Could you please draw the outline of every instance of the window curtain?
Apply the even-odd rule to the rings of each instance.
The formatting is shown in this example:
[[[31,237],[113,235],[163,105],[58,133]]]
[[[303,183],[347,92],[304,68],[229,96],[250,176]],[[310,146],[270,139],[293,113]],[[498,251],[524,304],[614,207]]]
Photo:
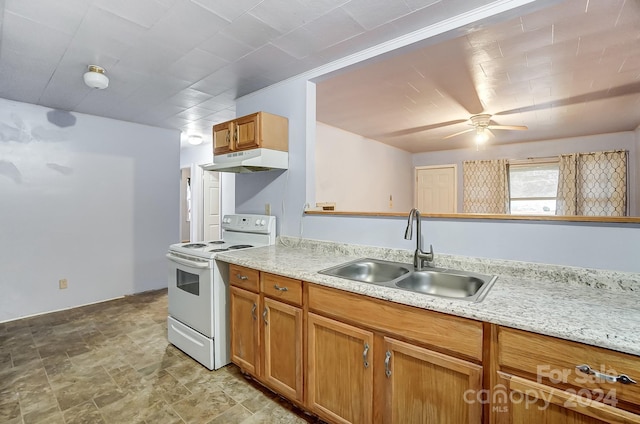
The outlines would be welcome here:
[[[628,216],[627,183],[627,151],[608,151],[605,152],[579,153],[559,156],[559,167],[558,194],[556,208],[556,215],[611,216]]]
[[[509,190],[507,166],[507,159],[496,159],[498,160],[463,161],[463,212],[469,213],[504,214],[509,213]]]

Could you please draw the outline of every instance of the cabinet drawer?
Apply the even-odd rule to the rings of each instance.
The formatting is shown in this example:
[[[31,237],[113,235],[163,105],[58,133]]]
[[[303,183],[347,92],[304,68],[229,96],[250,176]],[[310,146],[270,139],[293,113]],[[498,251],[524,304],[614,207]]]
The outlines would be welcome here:
[[[302,281],[267,273],[263,273],[261,277],[261,290],[266,296],[299,306],[302,304]]]
[[[559,386],[571,385],[580,388],[603,391],[605,396],[609,394],[613,401],[623,401],[640,404],[640,358],[636,356],[529,332],[501,327],[498,334],[498,355],[500,368],[508,367],[514,374],[519,370],[537,376],[537,380],[544,383]],[[639,383],[636,384],[623,384],[619,382],[608,382],[601,378],[579,372],[575,366],[587,365],[595,371],[615,376],[624,374]],[[606,397],[603,402],[608,403]]]
[[[309,310],[335,316],[369,328],[399,336],[441,349],[458,353],[478,361],[482,361],[483,326],[481,322],[385,301],[309,283],[308,288],[308,300]]]
[[[237,286],[256,293],[259,291],[259,271],[231,264],[229,266],[229,276],[231,285]]]

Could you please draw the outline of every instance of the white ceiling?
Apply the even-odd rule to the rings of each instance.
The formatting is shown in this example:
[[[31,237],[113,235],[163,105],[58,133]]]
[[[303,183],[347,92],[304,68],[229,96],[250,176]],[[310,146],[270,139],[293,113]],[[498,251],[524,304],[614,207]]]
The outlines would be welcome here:
[[[402,54],[373,62],[319,82],[317,86],[317,117],[319,121],[413,152],[461,148],[475,146],[475,134],[471,132],[446,139],[444,137],[470,128],[468,119],[472,114],[492,113],[494,125],[528,125],[529,131],[494,130],[488,143],[500,144],[634,130],[640,123],[640,0],[568,0],[559,4],[506,21],[473,25],[436,44],[417,46]]]
[[[359,51],[490,3],[495,0],[58,0],[0,0],[1,35],[0,48],[0,97],[69,111],[73,111],[180,130],[186,133],[200,134],[210,141],[212,125],[235,117],[234,99],[243,95]],[[107,90],[90,89],[83,84],[82,76],[90,63],[104,67],[111,82]]]

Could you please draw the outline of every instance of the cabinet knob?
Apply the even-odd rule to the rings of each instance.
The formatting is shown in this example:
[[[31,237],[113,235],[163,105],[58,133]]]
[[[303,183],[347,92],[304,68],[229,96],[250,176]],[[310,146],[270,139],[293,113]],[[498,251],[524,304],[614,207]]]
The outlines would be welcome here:
[[[588,365],[584,364],[576,366],[576,369],[581,372],[589,375],[593,375],[597,379],[603,380],[607,382],[611,383],[632,384],[637,384],[635,380],[624,374],[616,376],[603,373],[594,370]]]
[[[288,291],[288,288],[286,287],[281,287],[277,284],[275,284],[274,287],[276,290],[284,292]]]
[[[256,309],[257,309],[257,305],[258,304],[254,303],[251,312],[252,318],[255,320],[257,320]]]
[[[388,379],[391,375],[390,363],[391,355],[390,351],[387,351],[385,355],[385,362],[384,360],[385,368],[385,374]]]
[[[363,360],[364,368],[368,368],[369,364],[368,359],[368,355],[369,347],[368,343],[365,343],[364,346],[363,356]]]
[[[265,325],[268,325],[267,314],[268,314],[268,310],[266,306],[265,306],[263,310],[262,316],[264,321]]]
[[[248,280],[248,277],[240,274],[238,274],[240,273],[236,274],[236,278],[237,278],[244,281],[244,280]]]

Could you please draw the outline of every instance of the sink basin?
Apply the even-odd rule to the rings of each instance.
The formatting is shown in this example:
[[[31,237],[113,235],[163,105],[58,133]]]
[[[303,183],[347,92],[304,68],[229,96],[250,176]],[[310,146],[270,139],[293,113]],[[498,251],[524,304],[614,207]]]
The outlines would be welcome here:
[[[486,282],[481,279],[473,276],[444,272],[416,271],[408,276],[397,281],[395,285],[400,288],[416,292],[445,297],[460,298],[467,298],[476,295]]]
[[[358,259],[358,260],[320,271],[321,274],[331,275],[357,281],[372,283],[381,283],[393,281],[404,275],[410,273],[410,265],[399,264],[394,262],[385,261],[376,259]]]
[[[416,293],[448,298],[453,298],[475,302],[481,302],[496,280],[496,276],[487,275],[464,271],[439,268],[429,268],[419,271],[413,270],[413,265],[368,258],[355,260],[320,271],[318,273],[332,276],[409,291]]]

